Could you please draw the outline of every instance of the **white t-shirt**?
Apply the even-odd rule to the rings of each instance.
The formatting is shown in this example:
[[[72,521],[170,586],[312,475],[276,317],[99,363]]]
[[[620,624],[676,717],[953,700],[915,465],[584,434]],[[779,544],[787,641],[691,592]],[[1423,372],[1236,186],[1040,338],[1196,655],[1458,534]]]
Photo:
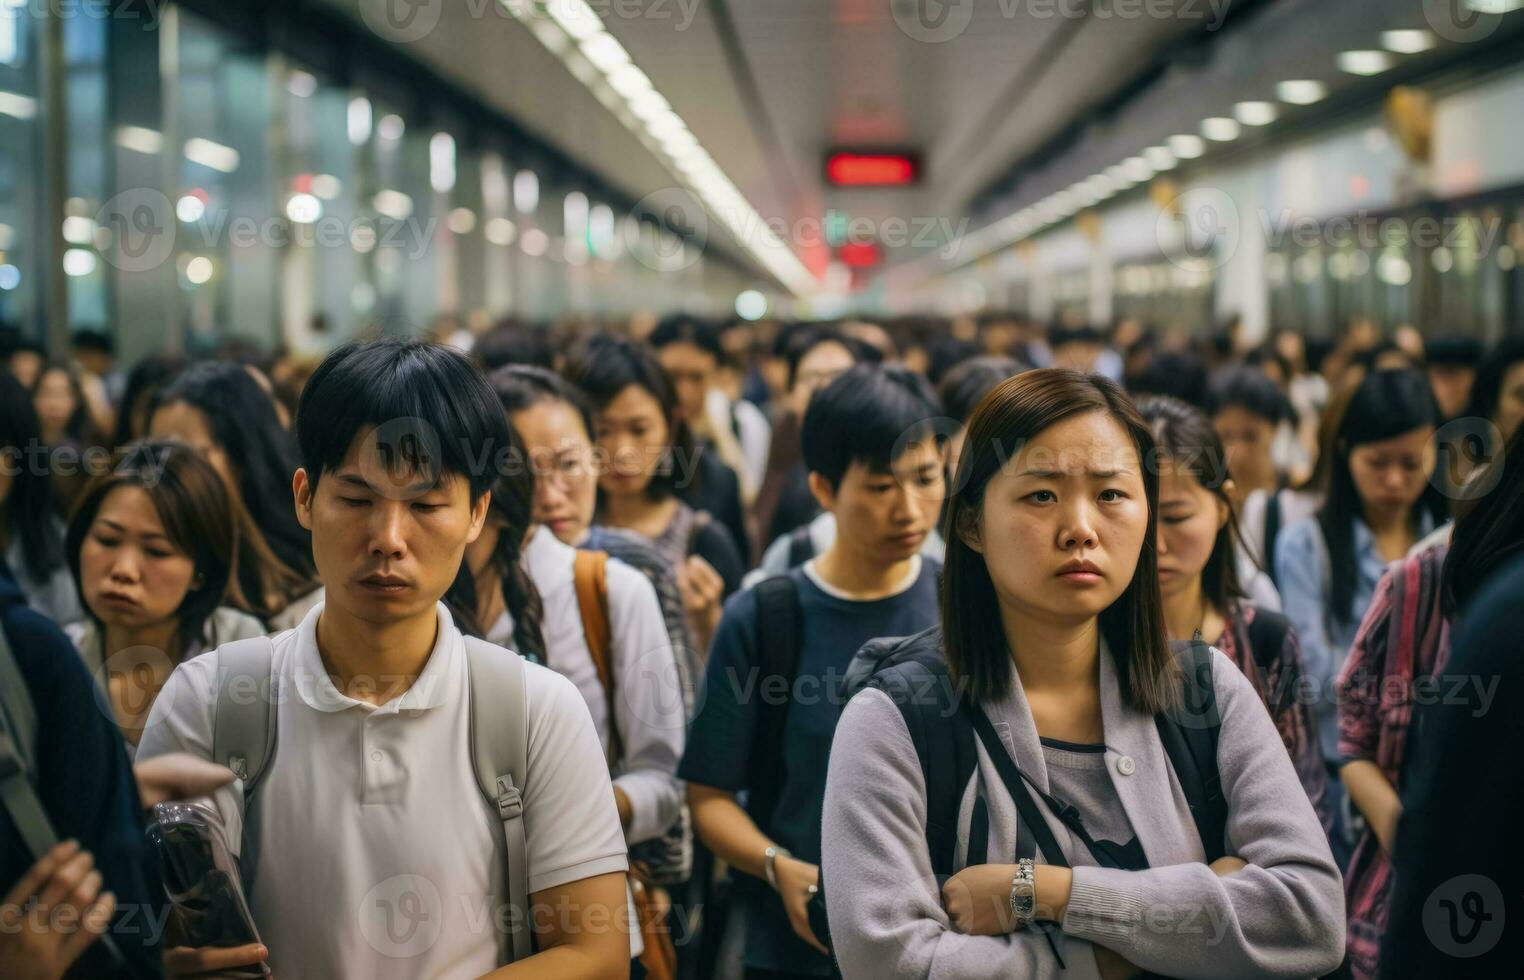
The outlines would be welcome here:
[[[684,748],[686,716],[670,638],[653,585],[642,573],[612,558],[606,565],[607,602],[611,641],[610,651],[616,691],[615,720],[623,745],[623,758],[618,761],[614,782],[630,799],[633,819],[626,839],[633,844],[657,837],[678,818],[684,793],[675,773]],[[612,732],[607,699],[588,648],[575,586],[574,563],[578,552],[543,526],[536,531],[523,555],[524,568],[540,594],[543,607],[542,630],[547,648],[547,665],[573,682],[584,698],[606,753]],[[488,641],[507,645],[512,639],[512,621],[505,612],[489,632]]]
[[[481,794],[471,768],[467,671],[463,638],[441,603],[436,644],[421,674],[406,692],[380,707],[351,699],[337,690],[322,664],[315,636],[323,605],[315,606],[296,629],[275,635],[273,669],[278,685],[278,748],[254,800],[259,852],[252,892],[252,910],[274,974],[284,979],[476,977],[498,966],[500,937],[494,922],[507,903],[502,825]],[[526,665],[529,742],[524,798],[530,893],[627,868],[626,851],[606,766],[585,704],[573,685],[549,669]],[[179,750],[210,759],[218,656],[215,650],[177,667],[155,704],[140,745],[140,760]]]

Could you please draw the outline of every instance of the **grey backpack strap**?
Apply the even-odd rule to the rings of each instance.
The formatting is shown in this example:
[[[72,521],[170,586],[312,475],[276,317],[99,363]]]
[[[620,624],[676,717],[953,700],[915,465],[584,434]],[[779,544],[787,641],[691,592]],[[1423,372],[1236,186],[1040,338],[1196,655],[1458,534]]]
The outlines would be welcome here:
[[[36,764],[37,719],[29,690],[12,654],[8,641],[0,628],[0,806],[8,813],[32,858],[39,859],[57,844],[56,833],[38,797],[30,775]]]
[[[527,772],[528,718],[524,660],[517,654],[472,637],[466,637],[470,698],[471,762],[481,791],[502,822],[507,858],[507,896],[511,905],[506,940],[509,963],[521,961],[534,954],[529,914],[528,861],[522,797]]]
[[[212,761],[229,768],[243,781],[245,802],[273,757],[275,748],[277,700],[273,675],[273,645],[269,636],[259,636],[218,646],[217,701],[213,722]]]

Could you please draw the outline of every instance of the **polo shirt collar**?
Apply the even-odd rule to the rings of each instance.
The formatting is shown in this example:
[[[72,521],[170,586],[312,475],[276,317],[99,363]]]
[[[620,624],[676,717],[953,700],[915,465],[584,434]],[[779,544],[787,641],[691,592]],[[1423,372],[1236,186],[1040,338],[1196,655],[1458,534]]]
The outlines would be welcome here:
[[[315,710],[332,713],[358,707],[367,711],[391,713],[431,709],[447,703],[453,684],[463,667],[463,640],[446,606],[437,602],[438,629],[435,644],[421,673],[410,687],[400,695],[379,706],[350,697],[336,688],[322,661],[317,642],[317,624],[326,603],[318,603],[308,613],[295,630],[295,687],[301,700]]]

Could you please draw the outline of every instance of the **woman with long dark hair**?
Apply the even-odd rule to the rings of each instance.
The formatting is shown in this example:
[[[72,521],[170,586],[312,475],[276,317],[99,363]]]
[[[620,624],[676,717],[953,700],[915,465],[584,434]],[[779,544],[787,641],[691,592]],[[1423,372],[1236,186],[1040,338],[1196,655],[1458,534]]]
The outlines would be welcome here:
[[[67,518],[90,478],[87,466],[80,462],[73,465],[62,464],[65,458],[83,462],[88,451],[104,442],[95,425],[79,372],[71,365],[53,362],[43,367],[30,391],[32,402],[40,429],[41,442],[56,454],[61,464],[51,468],[52,494],[59,518]]]
[[[288,431],[280,425],[273,400],[242,365],[224,362],[201,362],[190,367],[159,391],[149,415],[149,434],[154,438],[178,438],[204,453],[248,511],[267,557],[257,560],[246,549],[237,569],[241,593],[265,619],[276,619],[293,601],[313,591],[315,575],[310,535],[296,519],[291,481],[298,462]]]
[[[43,448],[39,424],[27,391],[8,372],[0,371],[0,550],[11,573],[27,599],[27,604],[62,626],[80,620],[84,614],[68,572],[64,548],[64,525],[53,502],[53,487],[43,462],[33,454]]]
[[[1390,861],[1403,808],[1400,796],[1419,755],[1433,750],[1432,733],[1414,725],[1415,702],[1423,700],[1424,685],[1444,672],[1451,650],[1451,629],[1460,611],[1488,578],[1524,550],[1524,429],[1518,429],[1499,455],[1471,477],[1469,494],[1457,503],[1455,524],[1448,544],[1440,542],[1392,566],[1376,590],[1338,681],[1341,779],[1365,824],[1345,874],[1349,916],[1350,965],[1356,978],[1376,977],[1381,939],[1386,933],[1393,872]]]
[[[574,355],[566,376],[588,396],[594,412],[595,437],[604,459],[599,478],[599,523],[636,532],[651,542],[670,564],[683,593],[693,639],[698,650],[706,651],[720,616],[723,600],[738,588],[744,570],[738,542],[706,512],[693,510],[677,496],[676,487],[694,479],[698,460],[685,427],[679,423],[676,393],[655,356],[627,340],[595,335]]]
[[[1315,516],[1289,526],[1279,537],[1275,562],[1284,608],[1302,642],[1305,675],[1310,679],[1322,753],[1332,772],[1338,758],[1338,725],[1333,687],[1387,564],[1403,558],[1416,543],[1447,518],[1443,497],[1430,479],[1434,464],[1433,438],[1441,419],[1426,377],[1414,369],[1370,372],[1353,392],[1333,434],[1325,500]],[[1336,854],[1348,841],[1341,829],[1334,838]],[[1329,786],[1338,799],[1343,794],[1333,780]]]
[[[261,622],[223,603],[230,590],[237,595],[233,575],[239,529],[244,520],[220,476],[197,451],[179,442],[140,442],[118,453],[112,470],[89,483],[68,526],[67,547],[69,567],[88,617],[67,629],[81,655],[103,687],[127,742],[136,746],[154,699],[176,665],[225,642],[263,634]]]
[[[1155,395],[1138,401],[1138,410],[1156,437],[1159,482],[1159,575],[1168,633],[1174,642],[1205,641],[1223,652],[1245,675],[1266,706],[1326,832],[1333,829],[1333,815],[1327,804],[1327,778],[1310,709],[1298,696],[1303,687],[1300,643],[1287,618],[1253,601],[1241,577],[1239,554],[1242,540],[1234,505],[1235,483],[1229,475],[1227,450],[1205,413],[1177,399]]]
[[[1269,716],[1248,678],[1220,653],[1196,647],[1177,662],[1160,597],[1153,434],[1119,387],[1103,378],[1052,368],[1025,373],[994,390],[972,417],[944,527],[948,549],[941,598],[943,627],[891,645],[870,683],[845,707],[831,752],[823,825],[824,878],[833,950],[846,978],[1097,975],[1312,977],[1331,971],[1342,957],[1342,892],[1328,844]],[[1220,823],[1194,819],[1184,787],[1214,781],[1200,756],[1188,767],[1173,744],[1216,722],[1215,773],[1221,784]],[[1225,929],[1186,928],[1190,921],[1232,923]]]

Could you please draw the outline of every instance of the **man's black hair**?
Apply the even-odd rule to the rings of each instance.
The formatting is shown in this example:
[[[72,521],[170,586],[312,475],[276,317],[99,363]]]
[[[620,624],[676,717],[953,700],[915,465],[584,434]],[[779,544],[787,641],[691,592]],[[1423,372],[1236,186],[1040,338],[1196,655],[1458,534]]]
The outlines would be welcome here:
[[[472,355],[487,373],[507,365],[529,365],[549,369],[554,367],[554,351],[547,329],[509,317],[500,321],[478,339],[473,346]]]
[[[948,416],[965,424],[977,406],[990,391],[1009,378],[1030,369],[1028,365],[1009,357],[992,355],[973,358],[958,365],[946,374],[938,387],[941,403]]]
[[[1293,410],[1287,398],[1276,384],[1261,369],[1245,366],[1234,366],[1220,370],[1212,376],[1208,389],[1205,408],[1207,414],[1212,417],[1229,407],[1236,406],[1275,425],[1293,419]]]
[[[687,343],[712,355],[719,364],[725,363],[725,353],[721,343],[719,330],[710,322],[688,314],[674,314],[663,318],[658,322],[647,339],[651,348],[658,351],[673,343]]]
[[[852,463],[859,461],[875,472],[888,471],[899,454],[935,434],[934,420],[942,414],[936,395],[923,377],[901,365],[858,364],[815,394],[804,417],[801,436],[804,463],[809,472],[821,474],[835,489]]]
[[[932,386],[940,386],[949,372],[963,364],[981,355],[983,348],[974,342],[960,339],[949,334],[935,337],[927,346],[926,350],[928,359],[927,377]]]
[[[1189,352],[1166,352],[1156,356],[1150,364],[1130,385],[1130,393],[1136,396],[1146,394],[1164,395],[1174,397],[1199,408],[1205,404],[1207,393],[1207,372],[1199,357]]]
[[[75,331],[71,337],[71,346],[77,350],[87,350],[96,351],[106,355],[114,355],[115,351],[114,340],[108,332],[99,328],[82,328]]]
[[[1484,355],[1483,345],[1475,338],[1455,335],[1440,335],[1427,338],[1425,342],[1425,361],[1428,366],[1448,366],[1474,368],[1478,366]]]
[[[466,478],[474,501],[495,484],[497,456],[511,448],[505,413],[480,371],[465,355],[453,348],[416,340],[386,339],[342,345],[327,356],[310,377],[299,401],[295,422],[300,457],[314,489],[324,471],[338,468],[361,429],[377,426],[378,449],[394,451],[433,482],[446,473]]]

